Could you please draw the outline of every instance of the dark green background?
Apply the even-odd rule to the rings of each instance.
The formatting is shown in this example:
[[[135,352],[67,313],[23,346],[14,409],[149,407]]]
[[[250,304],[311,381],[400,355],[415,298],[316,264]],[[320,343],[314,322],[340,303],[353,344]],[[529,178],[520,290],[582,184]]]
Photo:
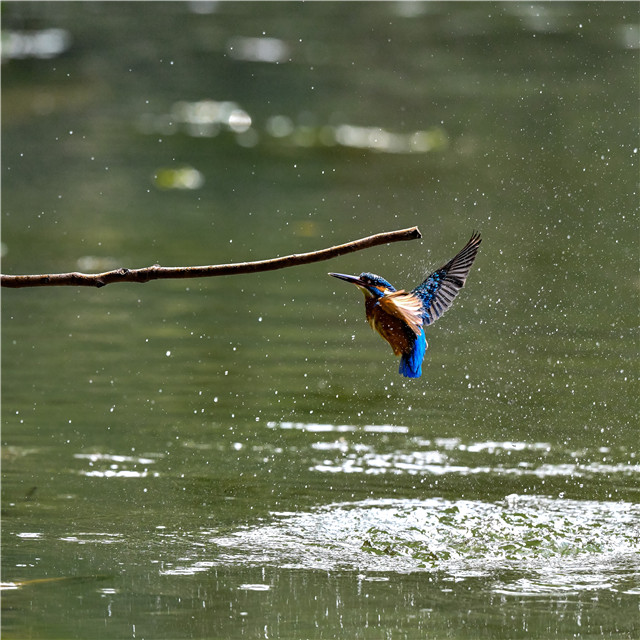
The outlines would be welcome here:
[[[463,638],[636,637],[638,631],[639,531],[637,191],[638,7],[637,3],[10,3],[3,3],[2,206],[3,273],[38,273],[130,267],[194,265],[258,259],[317,249],[379,232],[418,224],[423,240],[380,247],[329,262],[276,272],[200,280],[111,285],[103,289],[47,288],[2,291],[2,580],[10,589],[3,594],[3,637],[206,638]],[[390,350],[367,326],[360,294],[325,273],[375,271],[399,287],[412,287],[458,251],[475,228],[485,237],[478,260],[454,308],[428,331],[429,347],[420,380],[405,381]],[[249,138],[222,127],[217,136],[200,136],[175,117],[177,103],[232,100],[252,118]],[[326,143],[340,125],[381,128],[395,135],[426,131],[438,144],[428,153],[395,153]],[[18,56],[6,43],[52,28],[65,29],[69,45],[54,57]],[[287,54],[276,64],[242,57],[242,38],[266,38],[284,42]],[[187,167],[205,180],[198,190],[160,189],[157,177]],[[295,133],[282,139],[269,134],[273,116],[289,117]]]

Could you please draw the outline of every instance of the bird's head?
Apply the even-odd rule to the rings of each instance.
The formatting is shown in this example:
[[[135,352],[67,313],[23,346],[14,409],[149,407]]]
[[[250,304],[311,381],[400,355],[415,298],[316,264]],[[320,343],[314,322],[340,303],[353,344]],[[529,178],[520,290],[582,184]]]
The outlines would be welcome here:
[[[379,298],[390,292],[395,292],[396,290],[387,280],[375,274],[367,272],[363,272],[358,276],[347,275],[338,273],[329,273],[329,275],[356,285],[364,293],[365,297],[372,297]]]

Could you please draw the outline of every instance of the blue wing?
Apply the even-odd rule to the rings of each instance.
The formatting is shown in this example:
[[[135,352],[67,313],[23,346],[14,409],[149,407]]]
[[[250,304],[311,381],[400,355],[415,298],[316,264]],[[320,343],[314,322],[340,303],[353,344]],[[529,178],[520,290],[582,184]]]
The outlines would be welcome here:
[[[422,315],[424,327],[431,324],[450,308],[454,299],[464,284],[477,254],[481,239],[480,233],[474,232],[467,244],[455,257],[439,269],[434,272],[421,284],[411,292],[422,300]]]

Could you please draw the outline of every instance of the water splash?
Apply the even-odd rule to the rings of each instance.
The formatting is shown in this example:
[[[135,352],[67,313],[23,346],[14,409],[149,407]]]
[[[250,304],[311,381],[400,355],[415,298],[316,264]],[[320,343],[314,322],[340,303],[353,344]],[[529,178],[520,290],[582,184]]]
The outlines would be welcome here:
[[[218,535],[213,531],[203,531],[197,537],[200,543],[194,557],[164,568],[163,574],[187,575],[224,565],[259,566],[312,570],[409,573],[418,571],[443,572],[458,580],[474,576],[495,577],[494,590],[499,593],[555,593],[602,589],[626,593],[636,589],[640,572],[640,506],[628,503],[568,500],[514,495],[496,503],[436,498],[425,500],[370,500],[330,504],[305,513],[273,513],[273,522],[240,529],[228,535]],[[202,557],[202,548],[207,548],[208,559]]]

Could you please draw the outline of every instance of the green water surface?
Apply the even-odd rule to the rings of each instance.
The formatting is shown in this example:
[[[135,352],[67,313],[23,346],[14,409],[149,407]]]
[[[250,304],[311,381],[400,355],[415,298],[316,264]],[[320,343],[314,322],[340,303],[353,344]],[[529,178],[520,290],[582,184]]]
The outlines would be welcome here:
[[[2,289],[2,638],[359,638],[638,638],[640,634],[640,461],[638,457],[638,60],[640,12],[637,3],[88,3],[5,2],[2,6],[2,272],[9,273],[97,272],[118,267],[200,265],[260,259],[318,249],[383,231],[419,225],[423,239],[378,247],[323,263],[258,274],[89,288]],[[476,228],[484,235],[480,255],[452,310],[432,327],[421,379],[399,377],[395,356],[367,326],[360,292],[326,273],[374,271],[401,288],[413,286],[455,254]]]

